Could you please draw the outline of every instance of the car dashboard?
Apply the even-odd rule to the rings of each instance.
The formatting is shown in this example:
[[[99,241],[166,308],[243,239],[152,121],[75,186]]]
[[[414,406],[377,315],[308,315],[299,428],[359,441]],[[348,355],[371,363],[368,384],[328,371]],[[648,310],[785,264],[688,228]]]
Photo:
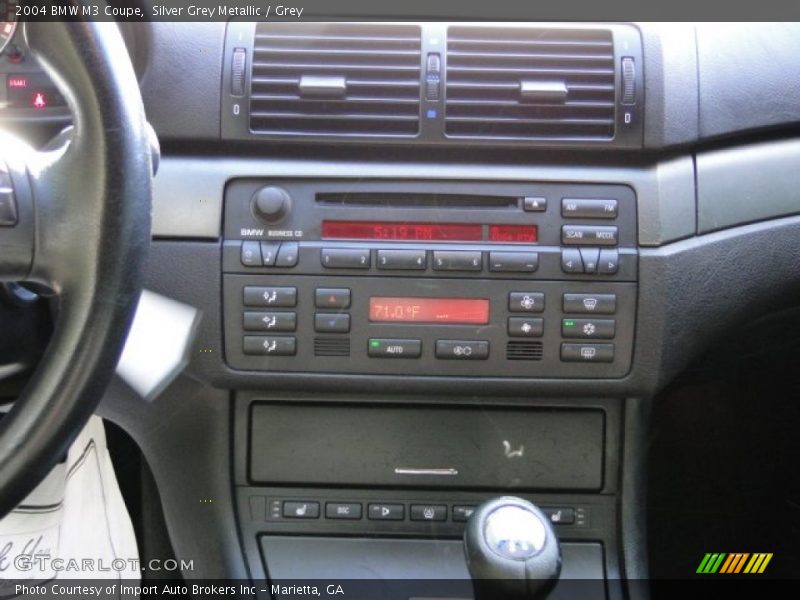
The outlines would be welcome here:
[[[561,540],[564,572],[553,597],[570,592],[563,580],[592,580],[581,597],[622,598],[623,580],[647,578],[644,467],[651,400],[725,332],[789,300],[800,282],[798,201],[800,32],[796,25],[404,22],[298,23],[128,23],[125,36],[162,154],[155,182],[152,242],[146,288],[195,307],[203,314],[185,373],[156,400],[145,404],[121,383],[109,390],[99,412],[131,433],[154,472],[175,553],[195,556],[196,577],[268,580],[468,578],[460,541],[470,512],[488,498],[512,493],[542,506]],[[0,118],[21,127],[62,128],[70,117],[59,95],[17,42],[2,58],[5,87]],[[218,542],[212,549],[198,542],[211,534]]]

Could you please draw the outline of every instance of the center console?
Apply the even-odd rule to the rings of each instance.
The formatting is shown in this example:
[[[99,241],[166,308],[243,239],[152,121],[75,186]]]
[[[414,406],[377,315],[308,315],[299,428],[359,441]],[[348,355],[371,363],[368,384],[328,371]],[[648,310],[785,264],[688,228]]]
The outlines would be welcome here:
[[[225,359],[232,370],[373,376],[374,394],[357,396],[236,393],[236,459],[239,518],[252,569],[275,581],[327,577],[392,580],[469,579],[461,539],[475,507],[496,496],[509,493],[537,504],[555,527],[563,558],[562,580],[596,581],[579,593],[588,599],[616,596],[603,580],[618,576],[616,510],[621,402],[613,399],[551,400],[384,396],[380,390],[381,375],[586,379],[623,378],[631,368],[637,288],[636,197],[628,185],[578,183],[425,181],[421,180],[240,178],[226,186],[222,256]],[[436,591],[397,589],[397,597],[464,597],[458,590]],[[554,597],[574,595],[563,581],[555,588]]]

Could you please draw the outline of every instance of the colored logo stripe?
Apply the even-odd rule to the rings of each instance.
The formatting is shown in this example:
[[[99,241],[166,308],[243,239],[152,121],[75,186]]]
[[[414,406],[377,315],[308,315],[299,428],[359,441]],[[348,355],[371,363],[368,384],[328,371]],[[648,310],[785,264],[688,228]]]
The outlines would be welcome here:
[[[773,553],[706,553],[703,558],[696,571],[699,574],[737,574],[741,573],[750,574],[759,574],[764,572],[767,566],[773,557]]]
[[[716,573],[726,555],[725,553],[707,553],[701,562],[696,572],[706,574],[711,574]]]

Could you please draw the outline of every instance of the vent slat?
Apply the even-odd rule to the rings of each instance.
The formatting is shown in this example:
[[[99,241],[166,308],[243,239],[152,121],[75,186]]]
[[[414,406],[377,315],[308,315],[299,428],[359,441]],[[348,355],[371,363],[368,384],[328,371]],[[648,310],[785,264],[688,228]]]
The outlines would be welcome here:
[[[535,140],[586,139],[609,140],[614,137],[616,109],[615,63],[612,32],[603,28],[578,28],[458,25],[448,29],[446,76],[445,131],[450,138],[524,139]],[[567,98],[523,97],[523,83],[529,89],[538,83],[562,86]]]
[[[297,102],[304,101],[310,104],[319,103],[329,103],[333,105],[334,101],[317,98],[309,98],[303,99],[299,95],[285,94],[254,94],[250,97],[251,101],[280,102]],[[367,97],[351,96],[340,103],[392,103],[401,104],[418,105],[418,100],[414,98],[393,97],[389,96],[385,97]]]
[[[256,56],[263,54],[282,54],[328,56],[348,56],[370,57],[374,55],[374,49],[368,48],[355,49],[347,48],[314,48],[292,47],[263,46],[256,48],[254,52]],[[412,50],[400,50],[383,48],[381,51],[381,57],[391,59],[411,59],[412,61],[419,60],[419,53]]]
[[[448,60],[452,62],[454,60],[466,62],[472,62],[480,60],[538,61],[536,60],[553,61],[576,62],[613,62],[613,53],[593,54],[532,53],[522,53],[516,52],[458,51],[450,50],[448,53]]]
[[[250,84],[250,128],[252,132],[274,135],[386,135],[413,136],[418,134],[420,118],[421,39],[419,26],[397,24],[343,23],[285,23],[274,22],[257,24]],[[345,82],[338,94],[305,94],[300,85],[301,79],[315,76],[338,78]]]

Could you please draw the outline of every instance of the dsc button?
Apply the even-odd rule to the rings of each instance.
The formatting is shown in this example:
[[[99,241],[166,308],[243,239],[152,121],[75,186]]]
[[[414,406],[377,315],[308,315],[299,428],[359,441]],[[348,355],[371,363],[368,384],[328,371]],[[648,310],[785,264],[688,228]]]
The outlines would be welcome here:
[[[329,503],[326,503],[325,517],[329,519],[334,519],[357,520],[362,518],[362,505],[359,503]]]

